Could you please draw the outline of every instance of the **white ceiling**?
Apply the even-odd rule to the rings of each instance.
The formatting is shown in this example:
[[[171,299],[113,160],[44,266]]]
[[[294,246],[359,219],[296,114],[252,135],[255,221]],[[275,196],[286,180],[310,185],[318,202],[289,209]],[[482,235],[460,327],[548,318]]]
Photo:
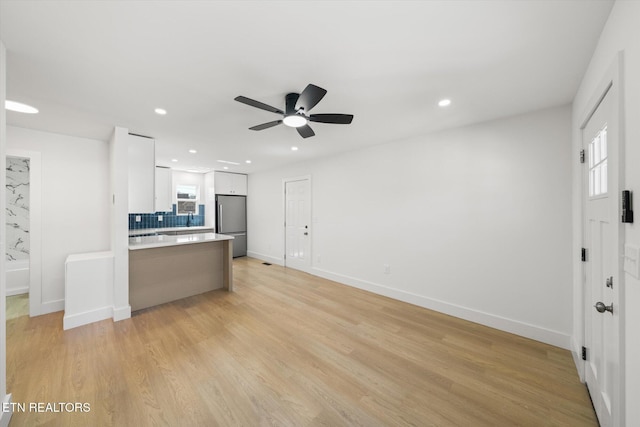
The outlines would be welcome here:
[[[239,162],[229,170],[249,173],[291,163],[468,124],[571,102],[614,1],[610,0],[384,1],[27,1],[0,0],[0,37],[8,50],[7,99],[32,104],[41,110],[36,116],[7,112],[8,124],[106,141],[115,125],[157,138],[157,163],[181,169],[222,169],[219,159]],[[278,119],[277,115],[233,101],[239,94],[283,109],[285,94],[300,91],[310,82],[329,91],[311,113],[354,113],[352,125],[311,124],[317,136],[303,140],[294,129],[280,126],[256,132],[248,127]],[[438,100],[451,97],[453,104],[445,109],[437,107]],[[167,116],[158,116],[153,111],[157,106],[168,110]],[[194,155],[187,152],[191,147],[199,152]]]

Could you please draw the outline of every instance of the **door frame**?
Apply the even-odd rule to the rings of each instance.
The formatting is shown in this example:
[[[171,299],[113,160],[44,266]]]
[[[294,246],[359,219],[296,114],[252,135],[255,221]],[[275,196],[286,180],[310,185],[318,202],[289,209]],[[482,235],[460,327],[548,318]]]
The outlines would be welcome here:
[[[619,207],[621,198],[620,193],[625,187],[624,175],[625,171],[625,143],[623,81],[623,52],[620,50],[593,93],[580,119],[578,131],[580,142],[580,149],[585,149],[583,133],[586,126],[606,95],[614,97],[612,105],[611,120],[617,128],[618,136],[618,168],[617,172],[618,186],[618,194],[613,195]],[[624,425],[625,409],[625,317],[626,310],[625,297],[625,277],[622,254],[624,253],[625,230],[624,225],[620,220],[620,208],[618,207],[616,222],[617,226],[614,237],[618,252],[616,272],[619,299],[617,303],[619,316],[618,335],[618,381],[617,398],[613,405],[614,420],[619,425]],[[586,343],[586,319],[587,313],[585,309],[589,303],[586,299],[586,264],[581,262],[579,285],[577,289],[578,296],[575,300],[578,306],[574,308],[577,314],[574,319],[580,321],[580,326],[573,329],[581,334],[582,343]],[[585,248],[586,199],[588,190],[584,177],[586,164],[580,164],[580,177],[578,182],[579,198],[580,242]],[[581,381],[586,382],[586,361],[576,357],[578,369]]]
[[[42,194],[41,185],[42,181],[41,160],[41,153],[32,151],[19,150],[7,148],[6,153],[6,157],[14,157],[25,158],[29,160],[29,202],[30,206],[29,219],[30,256],[29,257],[29,315],[32,317],[47,313],[51,311],[44,308],[42,300]]]
[[[286,191],[286,186],[288,182],[301,181],[305,180],[308,181],[309,189],[309,208],[310,224],[312,224],[313,215],[312,180],[311,175],[304,175],[302,176],[284,178],[282,181],[282,192],[283,198],[282,205],[283,209],[282,214],[282,224],[283,228],[282,232],[283,240],[283,266],[287,268],[286,252],[287,254],[286,223],[287,214]],[[309,272],[311,271],[313,262],[312,261],[312,249],[313,227],[312,225],[309,237],[309,265],[303,269],[299,271]]]

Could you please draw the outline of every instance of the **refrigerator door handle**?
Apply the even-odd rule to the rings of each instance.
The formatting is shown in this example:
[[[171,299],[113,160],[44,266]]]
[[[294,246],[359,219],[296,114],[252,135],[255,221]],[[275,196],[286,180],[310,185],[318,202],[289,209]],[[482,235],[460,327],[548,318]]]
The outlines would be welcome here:
[[[218,232],[221,232],[222,226],[222,204],[219,204],[219,210],[217,224],[218,222]]]

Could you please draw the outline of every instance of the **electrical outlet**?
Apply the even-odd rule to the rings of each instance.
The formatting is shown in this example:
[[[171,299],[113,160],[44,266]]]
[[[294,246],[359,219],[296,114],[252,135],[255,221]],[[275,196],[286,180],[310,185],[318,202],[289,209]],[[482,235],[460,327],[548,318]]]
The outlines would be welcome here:
[[[158,215],[157,220],[158,218],[158,222],[162,222],[163,220],[163,215]]]
[[[390,274],[390,265],[388,264],[384,264],[383,266],[383,270],[384,274]]]
[[[141,222],[141,217],[140,215],[136,215],[135,220],[137,222]]]

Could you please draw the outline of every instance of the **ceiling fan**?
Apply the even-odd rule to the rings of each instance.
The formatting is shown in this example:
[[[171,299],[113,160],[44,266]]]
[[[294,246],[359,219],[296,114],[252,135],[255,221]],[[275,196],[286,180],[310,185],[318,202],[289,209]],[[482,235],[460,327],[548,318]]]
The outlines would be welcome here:
[[[278,114],[284,115],[282,119],[273,121],[251,127],[248,129],[257,131],[262,130],[282,124],[296,128],[299,134],[304,138],[312,137],[316,134],[307,123],[312,122],[338,124],[350,124],[353,119],[353,115],[345,114],[306,114],[327,94],[326,90],[310,83],[300,94],[296,93],[290,93],[285,96],[285,111],[243,96],[239,96],[234,99],[237,101],[258,108]]]

